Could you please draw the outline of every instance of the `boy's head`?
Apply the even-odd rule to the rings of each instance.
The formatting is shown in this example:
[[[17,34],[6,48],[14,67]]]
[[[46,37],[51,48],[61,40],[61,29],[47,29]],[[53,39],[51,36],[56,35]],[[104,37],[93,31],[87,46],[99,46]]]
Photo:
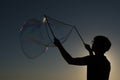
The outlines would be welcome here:
[[[95,39],[94,40],[92,45],[92,49],[95,53],[97,55],[102,55],[107,51],[109,50],[111,46],[111,42],[110,41],[107,37],[103,36],[97,36],[93,38]]]

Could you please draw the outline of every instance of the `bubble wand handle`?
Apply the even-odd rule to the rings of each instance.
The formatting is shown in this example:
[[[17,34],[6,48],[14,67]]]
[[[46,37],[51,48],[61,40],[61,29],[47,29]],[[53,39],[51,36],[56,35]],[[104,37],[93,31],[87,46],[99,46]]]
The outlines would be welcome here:
[[[50,30],[52,35],[53,35],[54,38],[56,38],[55,33],[54,33],[52,28],[48,20],[46,15],[44,15],[45,18]]]
[[[75,25],[74,28],[82,42],[84,43],[82,44],[86,47],[88,47],[88,46],[83,39],[78,30]],[[88,50],[90,55],[94,55],[92,50]]]
[[[77,28],[76,27],[75,25],[74,28],[77,33],[79,37],[85,46],[85,42],[79,32]]]

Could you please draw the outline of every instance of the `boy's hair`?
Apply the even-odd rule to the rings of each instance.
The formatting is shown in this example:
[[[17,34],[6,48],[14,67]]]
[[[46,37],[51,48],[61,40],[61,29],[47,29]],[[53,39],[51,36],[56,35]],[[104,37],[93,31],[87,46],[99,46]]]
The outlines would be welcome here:
[[[94,44],[96,45],[96,49],[98,49],[100,51],[105,52],[109,50],[111,46],[111,42],[110,41],[107,37],[103,36],[98,36],[94,37]]]

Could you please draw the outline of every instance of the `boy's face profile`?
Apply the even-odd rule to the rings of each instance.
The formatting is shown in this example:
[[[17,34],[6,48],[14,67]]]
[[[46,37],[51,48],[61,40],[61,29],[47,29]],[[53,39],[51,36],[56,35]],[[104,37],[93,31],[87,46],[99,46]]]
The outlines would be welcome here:
[[[94,39],[92,46],[92,50],[94,51],[96,55],[104,55],[104,53],[110,49],[111,45],[111,43],[108,38],[107,38],[103,36],[96,36]]]

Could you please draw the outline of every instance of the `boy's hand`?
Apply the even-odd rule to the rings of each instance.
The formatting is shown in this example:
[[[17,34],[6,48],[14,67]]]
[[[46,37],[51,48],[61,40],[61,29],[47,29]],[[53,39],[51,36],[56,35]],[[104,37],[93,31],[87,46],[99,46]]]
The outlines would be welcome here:
[[[90,45],[86,44],[84,44],[85,48],[88,50],[90,55],[94,55],[92,49],[91,50]]]
[[[86,44],[84,44],[85,48],[90,52],[92,51],[92,48],[91,50],[90,45]]]
[[[56,38],[54,38],[54,42],[55,46],[57,46],[61,45],[60,41]]]

